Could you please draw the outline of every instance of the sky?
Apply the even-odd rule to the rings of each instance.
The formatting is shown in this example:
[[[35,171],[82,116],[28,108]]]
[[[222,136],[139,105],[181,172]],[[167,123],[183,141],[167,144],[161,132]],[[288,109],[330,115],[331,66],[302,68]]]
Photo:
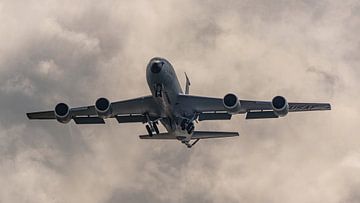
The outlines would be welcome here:
[[[355,0],[318,0],[251,0],[188,0],[178,1],[168,0],[98,1],[92,0],[64,1],[46,0],[1,0],[0,8],[0,202],[87,202],[91,203],[140,202],[244,202],[259,203],[306,202],[351,203],[360,202],[360,137],[358,131],[360,120],[360,79],[360,2]],[[25,112],[53,109],[58,102],[65,102],[74,107],[93,104],[98,97],[106,97],[113,101],[148,95],[149,91],[145,78],[146,63],[154,56],[165,57],[172,63],[182,84],[185,85],[185,71],[191,79],[191,94],[222,97],[229,92],[236,93],[240,99],[270,100],[277,95],[283,95],[291,102],[331,102],[333,111],[323,112],[294,113],[280,119],[246,121],[241,114],[228,121],[209,121],[198,124],[196,129],[238,131],[241,137],[200,141],[191,151],[177,141],[139,140],[138,135],[147,133],[143,124],[120,124],[110,119],[105,126],[77,126],[72,122],[66,125],[51,121],[28,121]]]

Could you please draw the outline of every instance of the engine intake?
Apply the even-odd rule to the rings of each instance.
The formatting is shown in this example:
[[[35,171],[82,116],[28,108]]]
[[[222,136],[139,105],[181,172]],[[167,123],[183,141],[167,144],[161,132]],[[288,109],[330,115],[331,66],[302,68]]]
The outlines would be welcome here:
[[[223,104],[226,110],[231,114],[235,114],[240,112],[241,108],[240,102],[238,98],[235,94],[230,93],[226,95],[225,95],[223,99]]]
[[[95,104],[95,108],[97,115],[101,118],[108,118],[112,116],[112,109],[111,104],[109,100],[105,98],[100,98],[96,100]]]
[[[281,96],[277,96],[273,98],[271,104],[274,112],[277,116],[282,117],[287,115],[289,110],[289,106],[287,100],[283,97]]]
[[[68,105],[64,103],[60,103],[56,105],[55,110],[55,116],[58,122],[66,124],[67,123],[71,120],[70,109]]]

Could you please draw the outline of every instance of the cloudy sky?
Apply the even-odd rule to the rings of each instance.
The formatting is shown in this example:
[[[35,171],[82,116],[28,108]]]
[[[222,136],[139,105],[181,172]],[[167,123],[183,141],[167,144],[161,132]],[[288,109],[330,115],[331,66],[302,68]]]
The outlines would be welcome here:
[[[135,0],[131,1],[57,0],[0,0],[0,202],[87,202],[91,203],[138,202],[299,202],[360,202],[360,136],[358,130],[360,119],[360,93],[360,2],[356,0],[333,1],[235,0],[177,1],[161,0],[157,1]],[[332,102],[333,111],[328,112],[294,113],[283,119],[247,121],[241,115],[230,121],[200,123],[196,129],[239,131],[241,136],[236,138],[200,141],[191,151],[177,142],[139,140],[137,136],[146,132],[142,124],[119,125],[113,120],[102,126],[88,126],[64,125],[49,121],[27,121],[25,112],[51,109],[59,102],[66,102],[71,106],[90,105],[101,95],[113,101],[150,94],[145,80],[145,66],[152,56],[163,56],[171,61],[183,85],[185,79],[183,72],[187,72],[192,82],[191,90],[192,94],[222,97],[228,92],[233,92],[243,99],[269,100],[276,95],[284,95],[289,101]]]

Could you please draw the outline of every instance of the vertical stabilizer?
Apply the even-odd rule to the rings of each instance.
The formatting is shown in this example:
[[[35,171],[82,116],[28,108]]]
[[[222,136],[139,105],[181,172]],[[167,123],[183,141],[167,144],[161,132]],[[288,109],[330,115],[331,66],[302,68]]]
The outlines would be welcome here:
[[[191,89],[189,89],[191,84],[189,79],[185,71],[186,81],[185,94],[188,95],[190,90]]]

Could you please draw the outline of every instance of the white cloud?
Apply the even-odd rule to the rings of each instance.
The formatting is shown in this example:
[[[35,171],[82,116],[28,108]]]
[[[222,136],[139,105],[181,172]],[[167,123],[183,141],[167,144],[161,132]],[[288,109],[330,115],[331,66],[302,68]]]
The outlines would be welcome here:
[[[80,1],[34,1],[28,2],[2,1],[0,17],[4,20],[0,27],[0,79],[1,137],[0,152],[0,182],[0,202],[233,202],[334,202],[359,201],[356,194],[360,185],[357,154],[360,138],[357,134],[359,118],[358,69],[360,60],[357,54],[360,17],[356,11],[360,6],[357,1],[293,1],[287,2],[274,0],[238,1],[180,1],[101,1],[84,0]],[[334,109],[330,112],[316,112],[292,114],[283,119],[256,121],[244,121],[242,115],[230,121],[202,123],[196,127],[206,130],[240,130],[240,138],[202,141],[191,151],[176,142],[150,142],[139,140],[136,135],[146,132],[142,125],[119,125],[114,121],[102,126],[67,126],[52,122],[34,122],[26,120],[24,112],[51,109],[57,102],[64,101],[73,106],[92,104],[98,96],[105,96],[113,100],[149,94],[145,79],[145,65],[152,56],[164,56],[172,62],[181,81],[185,79],[181,73],[186,71],[192,80],[191,93],[221,97],[228,92],[235,92],[243,99],[271,99],[274,95],[283,94],[293,101],[331,101]]]

